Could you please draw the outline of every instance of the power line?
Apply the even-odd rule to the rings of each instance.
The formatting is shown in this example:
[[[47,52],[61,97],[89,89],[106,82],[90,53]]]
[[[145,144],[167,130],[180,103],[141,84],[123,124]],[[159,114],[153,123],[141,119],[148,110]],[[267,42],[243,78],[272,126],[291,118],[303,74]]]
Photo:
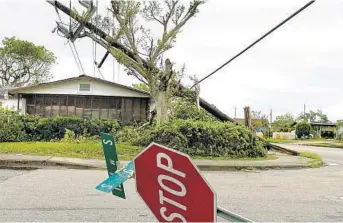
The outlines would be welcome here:
[[[191,89],[195,86],[201,82],[205,80],[217,72],[232,61],[241,55],[252,47],[263,39],[277,29],[295,16],[313,3],[316,1],[314,0],[312,0],[304,6],[298,10],[290,16],[275,27],[271,30],[258,39],[242,51],[233,57],[229,60],[214,71],[208,75],[203,78],[191,87]]]
[[[84,70],[82,66],[81,62],[78,62],[78,60],[80,61],[77,51],[75,46],[73,42],[73,44],[75,49],[76,55],[74,52],[72,47],[70,43],[70,42],[69,38],[67,41],[73,55],[75,61],[81,74],[84,74]],[[61,23],[63,24],[62,19],[58,11],[57,7],[55,7],[56,12]],[[70,20],[70,24],[69,24],[71,28],[71,18]],[[70,8],[71,6],[71,0],[70,2]]]
[[[75,45],[73,42],[73,44],[75,51],[75,52],[77,56],[78,61],[79,59],[80,66],[82,70],[83,74],[85,74],[81,61],[77,50]]]

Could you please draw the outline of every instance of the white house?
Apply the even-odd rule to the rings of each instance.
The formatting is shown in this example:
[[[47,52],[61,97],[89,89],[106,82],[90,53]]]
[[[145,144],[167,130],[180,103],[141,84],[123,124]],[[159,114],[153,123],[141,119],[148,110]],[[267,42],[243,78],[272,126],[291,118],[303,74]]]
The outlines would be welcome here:
[[[45,83],[12,89],[8,90],[9,97],[3,99],[3,105],[15,106],[22,114],[34,114],[46,117],[54,117],[58,115],[63,116],[73,116],[96,119],[117,119],[129,121],[142,121],[147,119],[147,114],[150,98],[150,93],[112,82],[85,75],[81,76]]]
[[[17,110],[18,106],[18,102],[17,98],[12,95],[9,95],[10,88],[0,88],[0,107],[5,108],[13,109]],[[21,110],[22,107],[22,106],[23,105],[19,104]]]

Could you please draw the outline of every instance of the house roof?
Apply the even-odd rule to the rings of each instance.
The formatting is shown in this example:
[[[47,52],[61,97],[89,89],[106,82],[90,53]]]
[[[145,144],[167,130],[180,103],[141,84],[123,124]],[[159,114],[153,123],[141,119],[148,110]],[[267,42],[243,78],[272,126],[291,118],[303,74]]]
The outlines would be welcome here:
[[[99,78],[93,77],[86,75],[80,75],[80,76],[68,78],[50,82],[43,83],[32,85],[27,86],[23,87],[14,88],[10,90],[10,93],[21,93],[20,91],[36,88],[36,87],[49,85],[53,84],[60,83],[77,80],[85,80],[85,79],[89,80],[93,80],[119,87],[121,87],[134,91],[138,92],[143,94],[150,95],[149,92],[141,90],[135,89],[135,88],[124,85],[117,83],[105,80]]]
[[[7,89],[0,88],[0,96],[4,96],[4,95],[7,91]]]
[[[309,123],[313,126],[337,126],[337,123],[323,123],[315,122],[311,123],[311,122]],[[295,122],[291,125],[294,126],[298,123],[296,122]]]
[[[11,88],[2,87],[2,89],[0,86],[0,96],[4,96],[7,92],[8,93],[9,90],[11,90]]]

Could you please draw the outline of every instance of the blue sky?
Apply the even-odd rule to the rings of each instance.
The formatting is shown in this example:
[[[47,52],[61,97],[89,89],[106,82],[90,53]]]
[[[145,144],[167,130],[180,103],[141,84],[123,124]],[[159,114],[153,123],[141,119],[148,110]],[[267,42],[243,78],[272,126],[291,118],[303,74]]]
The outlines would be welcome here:
[[[320,109],[329,116],[329,120],[343,119],[343,90],[342,86],[343,78],[343,0],[317,0],[314,4],[239,58],[201,84],[201,96],[215,105],[230,116],[234,116],[234,108],[237,107],[237,117],[243,117],[243,107],[249,105],[254,110],[260,110],[268,115],[272,108],[274,116],[288,112],[295,114],[301,113],[305,102],[307,109]],[[185,26],[183,32],[179,35],[175,48],[168,53],[168,57],[180,67],[185,62],[187,74],[196,75],[200,78],[205,76],[299,8],[308,2],[303,0],[239,0],[209,0],[200,7],[200,14]],[[80,75],[79,71],[66,40],[50,31],[55,27],[57,16],[54,8],[43,0],[2,0],[0,10],[0,38],[14,36],[45,46],[56,54],[59,63],[53,69],[54,79],[60,79]],[[105,79],[128,85],[138,81],[126,75],[122,67],[110,58],[106,62],[101,70]],[[100,77],[98,72],[94,72],[92,50],[92,41],[85,39],[76,41],[76,45],[84,68],[87,75]],[[100,14],[106,14],[105,7],[109,5],[110,0],[99,0]],[[97,46],[97,61],[101,60],[104,50]],[[71,1],[74,7],[81,9],[77,1]],[[68,22],[68,18],[62,15],[63,21]],[[69,1],[63,0],[60,1],[69,5]]]

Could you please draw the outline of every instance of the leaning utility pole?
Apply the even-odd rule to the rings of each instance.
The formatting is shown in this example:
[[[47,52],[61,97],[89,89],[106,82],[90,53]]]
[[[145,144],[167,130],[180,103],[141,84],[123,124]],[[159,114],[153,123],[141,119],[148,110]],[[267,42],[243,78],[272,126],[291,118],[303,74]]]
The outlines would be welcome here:
[[[126,47],[117,41],[112,37],[96,26],[87,20],[88,18],[83,17],[75,11],[69,9],[68,7],[56,0],[45,0],[50,4],[56,8],[72,18],[80,24],[79,28],[82,25],[84,32],[79,34],[79,38],[88,37],[95,41],[98,44],[105,48],[109,52],[114,51],[112,50],[120,51],[125,54],[131,59],[135,61],[137,60],[133,53]],[[199,97],[199,103],[202,108],[217,118],[222,121],[227,121],[234,122],[236,121],[218,109],[213,105],[209,103],[203,99]],[[75,36],[70,34],[63,24],[57,23],[57,29],[64,34],[65,34],[66,38],[70,38],[70,36]],[[140,59],[145,67],[149,67],[147,61],[142,58]],[[180,84],[179,96],[182,96],[182,91],[186,88]],[[103,58],[107,57],[108,53],[107,52]],[[92,8],[88,8],[88,11],[92,11]],[[90,3],[88,6],[89,7],[93,6]],[[92,32],[87,32],[86,29],[87,29]],[[97,33],[95,35],[91,33]],[[152,67],[151,69],[157,69]],[[80,3],[84,1],[79,1]]]
[[[109,53],[116,52],[124,53],[127,56],[134,61],[138,60],[135,56],[133,52],[122,44],[118,42],[112,37],[96,26],[89,21],[93,12],[94,15],[94,7],[91,1],[85,1],[79,0],[80,4],[89,10],[84,18],[76,12],[72,10],[56,0],[45,0],[49,3],[55,7],[56,11],[60,10],[79,23],[79,27],[75,33],[70,33],[70,30],[67,30],[63,25],[58,23],[57,29],[61,32],[64,33],[65,37],[73,41],[77,38],[88,37],[92,39],[97,43],[105,48],[107,52],[99,64],[102,64],[107,57]],[[264,35],[252,44],[247,48],[213,72],[209,75],[197,82],[197,85],[220,69],[255,45],[257,43],[264,38],[302,11],[314,2],[316,0],[313,0],[307,4],[278,25],[270,31]],[[235,122],[235,120],[231,118],[209,103],[203,99],[199,97],[199,102],[200,106],[208,112],[222,121],[226,121]],[[154,67],[150,67],[147,62],[147,61],[140,57],[139,60],[142,61],[144,68],[157,69]],[[182,91],[186,88],[180,84],[179,93],[182,97]],[[96,35],[92,34],[84,30],[87,29]]]

